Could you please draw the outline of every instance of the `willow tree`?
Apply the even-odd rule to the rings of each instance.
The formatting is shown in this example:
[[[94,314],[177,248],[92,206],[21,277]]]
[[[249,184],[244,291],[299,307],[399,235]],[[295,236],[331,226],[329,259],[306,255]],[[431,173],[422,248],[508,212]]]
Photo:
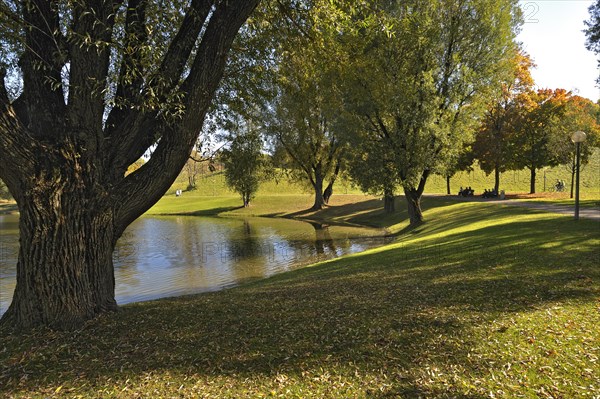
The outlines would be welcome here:
[[[327,13],[327,1],[315,1],[305,14],[300,15],[295,24],[301,28],[299,33],[286,35],[284,44],[277,49],[277,65],[273,75],[274,95],[269,104],[264,122],[275,147],[282,149],[287,153],[289,172],[297,180],[309,183],[314,192],[314,202],[311,210],[318,210],[323,208],[331,195],[334,183],[341,169],[345,148],[342,136],[345,121],[338,117],[343,106],[337,87],[334,56],[335,49],[330,36],[324,31],[321,18],[331,21]]]
[[[564,89],[539,89],[535,92],[526,93],[524,100],[518,103],[514,134],[511,140],[514,153],[514,164],[517,169],[526,168],[530,170],[530,193],[534,194],[536,190],[536,178],[538,169],[548,166],[557,166],[560,162],[560,152],[554,144],[563,132],[563,121],[568,103],[572,95]]]
[[[43,325],[59,328],[71,328],[99,314],[116,309],[112,255],[116,242],[128,225],[142,214],[166,192],[186,162],[202,126],[204,117],[222,75],[228,52],[234,37],[259,0],[174,0],[158,3],[145,0],[56,0],[5,1],[0,4],[1,32],[12,58],[3,58],[0,92],[0,178],[6,183],[17,202],[20,213],[20,246],[17,268],[17,281],[12,303],[1,321],[21,328]],[[126,175],[127,168],[150,149],[153,154],[145,164],[133,173]],[[20,89],[9,91],[16,79],[23,83]],[[14,59],[18,66],[8,64]]]
[[[446,158],[459,151],[464,144],[471,139],[474,123],[480,117],[482,105],[505,65],[515,37],[520,15],[516,0],[464,0],[422,1],[409,0],[402,2],[375,2],[367,9],[348,19],[353,22],[339,28],[350,52],[349,60],[354,66],[348,69],[352,88],[348,92],[355,92],[350,111],[362,118],[365,128],[371,130],[375,140],[382,140],[394,151],[397,171],[406,197],[411,224],[419,224],[423,219],[419,201],[430,173],[440,170]]]

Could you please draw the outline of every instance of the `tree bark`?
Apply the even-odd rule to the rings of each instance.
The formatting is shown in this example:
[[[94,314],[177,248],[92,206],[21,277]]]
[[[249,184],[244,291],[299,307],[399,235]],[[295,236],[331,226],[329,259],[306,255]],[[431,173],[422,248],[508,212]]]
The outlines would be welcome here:
[[[43,325],[58,329],[71,329],[104,312],[117,310],[117,305],[114,296],[114,274],[112,255],[117,238],[112,227],[114,218],[109,199],[103,193],[86,187],[83,181],[76,183],[64,183],[67,178],[52,180],[40,180],[36,187],[22,194],[19,202],[20,220],[20,246],[17,269],[17,281],[12,303],[2,318],[2,323],[25,328]]]
[[[530,194],[535,194],[536,190],[536,168],[534,167],[530,167]]]
[[[494,191],[497,193],[499,193],[500,180],[500,170],[499,166],[496,166],[494,172]]]
[[[451,176],[449,175],[447,175],[446,178],[446,183],[447,195],[451,195],[451,186],[450,184],[451,180]]]
[[[315,174],[314,184],[313,185],[315,196],[314,203],[311,210],[320,210],[324,208],[325,204],[323,196],[323,176],[317,171]]]
[[[416,190],[409,189],[405,189],[405,194],[410,223],[411,226],[415,226],[420,224],[424,221],[422,212],[420,202],[421,195],[418,194]]]
[[[404,186],[405,198],[406,198],[409,217],[411,227],[412,226],[416,226],[424,222],[424,220],[420,202],[421,197],[424,191],[425,185],[430,172],[427,169],[422,175],[419,184],[416,188],[408,186]]]
[[[384,212],[388,214],[394,213],[395,211],[395,197],[393,191],[389,189],[385,189],[384,192]]]

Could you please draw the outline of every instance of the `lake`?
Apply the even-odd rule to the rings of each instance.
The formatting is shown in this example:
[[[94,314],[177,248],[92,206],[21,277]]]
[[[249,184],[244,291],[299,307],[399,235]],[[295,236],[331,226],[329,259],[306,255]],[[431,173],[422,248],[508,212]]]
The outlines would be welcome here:
[[[383,235],[383,230],[341,226],[327,226],[288,219],[266,218],[230,218],[179,216],[152,217],[143,216],[130,225],[118,242],[113,256],[116,282],[115,295],[119,304],[218,290],[236,285],[246,281],[263,278],[319,261],[357,252],[381,245],[388,241]],[[15,285],[18,250],[18,215],[0,215],[0,314],[4,313],[10,304]]]

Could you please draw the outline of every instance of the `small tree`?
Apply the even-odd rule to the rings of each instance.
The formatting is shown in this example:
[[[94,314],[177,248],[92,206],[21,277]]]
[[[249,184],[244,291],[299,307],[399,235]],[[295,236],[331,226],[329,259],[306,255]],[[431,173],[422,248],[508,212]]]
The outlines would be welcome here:
[[[252,128],[248,127],[245,133],[234,136],[228,149],[223,149],[223,155],[222,157],[225,168],[225,174],[226,184],[232,189],[241,195],[244,207],[248,207],[251,200],[258,189],[264,167],[264,160],[261,151],[263,146],[262,140],[258,132]]]
[[[208,168],[211,173],[215,171],[214,159],[220,148],[215,148],[212,141],[212,137],[210,133],[203,131],[198,138],[196,144],[189,157],[184,167],[184,170],[188,179],[187,191],[192,191],[197,189],[197,185],[196,183],[198,174],[202,172],[202,163],[208,163]]]
[[[358,132],[350,138],[350,148],[353,150],[349,152],[348,163],[348,171],[352,180],[363,192],[375,195],[383,195],[383,203],[385,213],[395,213],[395,196],[396,188],[400,186],[401,180],[397,173],[395,165],[395,157],[391,149],[384,140],[375,138],[366,131]]]

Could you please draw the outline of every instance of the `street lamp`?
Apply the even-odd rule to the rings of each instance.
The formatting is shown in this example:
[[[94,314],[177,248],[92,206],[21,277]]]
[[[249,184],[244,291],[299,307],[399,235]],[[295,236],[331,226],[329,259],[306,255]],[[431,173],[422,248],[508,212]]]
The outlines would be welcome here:
[[[574,216],[575,220],[579,220],[579,193],[580,171],[580,144],[585,141],[586,137],[585,133],[581,131],[577,131],[572,134],[571,138],[572,142],[576,144],[576,185],[575,190],[576,188],[575,201],[575,211]]]

